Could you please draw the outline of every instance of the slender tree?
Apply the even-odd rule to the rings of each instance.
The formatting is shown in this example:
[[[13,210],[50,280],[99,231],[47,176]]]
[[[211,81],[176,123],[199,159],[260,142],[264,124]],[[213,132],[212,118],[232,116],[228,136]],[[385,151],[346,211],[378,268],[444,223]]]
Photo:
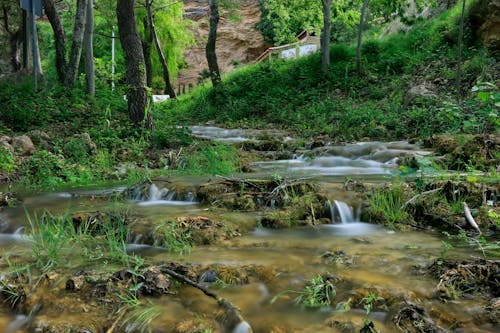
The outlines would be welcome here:
[[[147,86],[151,88],[153,83],[153,69],[152,54],[151,50],[152,50],[153,39],[151,30],[148,17],[147,16],[143,18],[144,38],[141,39],[143,53],[145,61],[146,77],[146,82]]]
[[[206,46],[206,56],[210,74],[211,80],[214,87],[220,85],[221,81],[221,77],[219,68],[217,60],[216,49],[216,45],[217,31],[219,20],[219,11],[218,0],[209,0],[210,13],[209,24],[209,31],[208,38]]]
[[[360,20],[358,30],[357,46],[356,51],[356,67],[358,75],[362,74],[361,73],[361,51],[362,37],[362,33],[364,22],[365,14],[368,3],[369,0],[363,0],[362,7],[361,6]]]
[[[462,79],[461,71],[462,55],[463,41],[464,27],[464,21],[466,4],[466,0],[462,0],[462,5],[460,23],[458,40],[458,44],[457,75],[456,82],[457,98],[460,102],[461,101],[462,95],[461,83]]]
[[[94,64],[93,43],[94,21],[93,4],[93,0],[88,0],[86,10],[85,34],[84,39],[84,46],[85,56],[84,60],[85,64],[86,84],[86,90],[88,94],[93,96],[95,93],[95,75]]]
[[[54,34],[56,54],[56,70],[60,81],[69,88],[73,87],[76,81],[81,56],[84,33],[84,27],[86,14],[87,0],[77,0],[77,7],[75,17],[75,23],[73,33],[72,43],[70,52],[69,61],[66,60],[66,39],[63,24],[55,6],[54,0],[43,0],[43,5],[45,9],[45,12],[50,23]]]
[[[151,130],[153,129],[153,122],[151,112],[148,112],[148,94],[146,85],[145,64],[143,52],[140,37],[137,29],[136,20],[134,9],[135,0],[118,0],[116,10],[117,14],[119,35],[121,44],[125,55],[126,79],[128,86],[128,92],[127,94],[129,117],[132,123],[136,128],[140,128],[144,126]],[[147,113],[147,120],[144,125],[144,118]]]
[[[321,35],[321,43],[322,65],[322,69],[325,74],[327,73],[330,65],[330,47],[331,25],[331,8],[332,0],[322,0],[323,16],[323,29]]]
[[[45,13],[49,21],[52,28],[54,34],[56,63],[56,69],[59,81],[63,82],[65,81],[66,65],[67,67],[66,58],[66,38],[64,28],[61,20],[59,14],[58,14],[53,0],[43,0],[43,4],[45,11]]]
[[[152,37],[160,59],[163,71],[163,77],[165,84],[165,91],[171,98],[175,98],[176,96],[175,92],[170,81],[170,75],[168,67],[167,62],[162,49],[160,43],[156,30],[153,13],[152,12],[152,1],[146,0],[146,5],[147,15],[149,23],[150,32]]]
[[[75,17],[75,23],[73,31],[71,52],[70,52],[68,65],[66,69],[66,75],[64,83],[67,87],[72,88],[75,83],[77,78],[79,65],[83,46],[83,42],[85,27],[85,21],[87,9],[87,0],[77,0],[77,7]]]

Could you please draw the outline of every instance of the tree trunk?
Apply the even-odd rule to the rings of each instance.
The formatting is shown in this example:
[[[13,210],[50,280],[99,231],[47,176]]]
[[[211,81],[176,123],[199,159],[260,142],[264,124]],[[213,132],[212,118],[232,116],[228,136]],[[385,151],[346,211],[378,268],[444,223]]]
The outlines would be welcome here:
[[[126,74],[126,78],[128,85],[128,92],[127,96],[129,116],[132,123],[136,128],[142,127],[145,116],[148,106],[148,95],[146,87],[145,65],[140,38],[136,24],[136,19],[134,11],[134,0],[117,0],[117,14],[119,35],[121,43],[125,56]],[[148,112],[148,121],[146,125],[149,129],[153,127],[152,120],[150,117],[150,112]]]
[[[92,96],[95,95],[95,75],[94,64],[93,43],[94,23],[93,4],[93,0],[88,0],[86,9],[86,13],[85,34],[84,41],[85,57],[84,59],[85,63],[86,85],[86,93]]]
[[[328,72],[330,64],[330,46],[331,24],[331,6],[332,0],[322,0],[323,14],[324,27],[321,36],[321,42],[322,64],[322,69],[325,74]]]
[[[14,33],[10,36],[11,58],[11,64],[14,71],[19,71],[21,68],[21,55],[22,33],[22,28],[19,29],[19,30]]]
[[[9,20],[12,18],[9,14],[9,8],[4,4],[2,8],[3,14],[3,18],[2,16],[5,31],[9,34],[10,48],[10,53],[11,63],[13,71],[17,71],[21,69],[21,48],[23,27],[23,23],[20,22],[19,28],[14,31],[10,28]],[[21,21],[23,16],[20,15]]]
[[[142,41],[143,57],[144,55],[146,74],[146,82],[147,86],[151,88],[153,83],[153,66],[151,56],[151,52],[152,44],[153,40],[148,18],[146,16],[143,20],[144,34],[145,38]]]
[[[210,12],[209,27],[209,31],[208,38],[206,46],[206,54],[210,75],[212,82],[214,87],[218,86],[221,82],[220,72],[217,60],[216,50],[216,46],[217,30],[219,19],[218,4],[218,0],[209,0]]]
[[[150,27],[152,35],[161,63],[163,71],[163,76],[165,84],[165,92],[172,98],[176,98],[175,92],[171,84],[170,80],[170,76],[168,66],[157,35],[153,16],[151,6],[151,2],[147,1],[146,0],[146,4],[149,22]]]
[[[67,62],[66,64],[66,39],[63,26],[59,15],[56,10],[55,5],[53,0],[43,0],[43,4],[45,11],[45,13],[51,25],[54,35],[55,42],[56,60],[56,69],[59,81],[63,84],[65,82]]]
[[[464,20],[466,4],[466,0],[462,0],[462,9],[461,13],[460,24],[458,40],[458,50],[457,69],[456,88],[458,101],[461,101],[462,97],[461,76],[462,51],[463,43]]]
[[[356,67],[358,75],[362,74],[361,73],[361,52],[362,38],[362,34],[364,22],[365,13],[368,2],[368,0],[363,0],[363,3],[361,9],[360,21],[358,29],[357,49],[356,50]]]
[[[75,23],[73,31],[71,51],[70,52],[69,61],[67,66],[65,79],[64,83],[68,88],[72,88],[76,82],[83,44],[84,32],[87,4],[87,0],[77,0],[77,7],[75,17]]]

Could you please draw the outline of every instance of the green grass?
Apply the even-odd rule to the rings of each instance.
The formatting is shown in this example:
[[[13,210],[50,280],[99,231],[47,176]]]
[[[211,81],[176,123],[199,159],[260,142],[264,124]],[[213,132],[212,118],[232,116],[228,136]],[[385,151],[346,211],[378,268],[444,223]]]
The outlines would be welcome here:
[[[400,184],[396,184],[387,189],[375,189],[368,201],[369,203],[369,212],[372,218],[372,219],[381,220],[388,228],[394,229],[397,224],[407,224],[410,217],[404,209],[404,205],[408,195],[403,187]]]
[[[190,239],[191,235],[187,232],[178,227],[176,222],[170,221],[158,225],[155,229],[155,234],[160,236],[158,240],[155,245],[165,247],[169,253],[170,252],[182,254],[189,253],[191,246]]]
[[[295,304],[303,306],[307,308],[317,308],[327,306],[331,306],[334,299],[336,295],[336,291],[335,287],[331,281],[327,279],[320,275],[317,276],[307,281],[306,285],[303,289],[298,291],[292,290],[286,290],[273,297],[270,303],[274,303],[278,297],[284,294],[290,293],[299,294],[295,299]]]
[[[339,141],[356,140],[365,137],[384,140],[428,136],[438,133],[454,133],[458,131],[480,133],[486,124],[484,117],[477,116],[480,112],[477,107],[467,105],[460,107],[458,112],[438,102],[420,104],[407,111],[402,108],[405,93],[412,83],[422,79],[431,82],[436,79],[449,78],[445,86],[443,100],[452,100],[454,95],[454,75],[456,67],[456,44],[450,36],[457,34],[459,9],[455,7],[438,18],[417,23],[408,34],[401,33],[381,39],[369,39],[364,42],[362,59],[365,74],[358,77],[355,72],[355,47],[350,45],[333,45],[330,51],[331,65],[327,75],[321,74],[321,62],[319,54],[289,61],[276,60],[238,69],[225,77],[221,86],[215,89],[208,86],[200,86],[191,93],[161,106],[157,116],[159,123],[174,124],[200,123],[211,120],[231,126],[265,127],[269,123],[295,131],[299,135],[307,136],[321,134],[331,135]],[[488,71],[497,61],[478,46],[467,25],[464,58],[464,85],[480,77],[487,77]]]
[[[27,216],[30,227],[31,247],[32,253],[36,268],[45,271],[58,267],[68,267],[85,265],[85,263],[98,262],[105,264],[117,263],[131,267],[142,264],[142,258],[128,255],[125,248],[126,237],[128,232],[122,215],[108,216],[96,226],[90,219],[77,224],[69,215],[56,216],[44,211],[42,215]]]

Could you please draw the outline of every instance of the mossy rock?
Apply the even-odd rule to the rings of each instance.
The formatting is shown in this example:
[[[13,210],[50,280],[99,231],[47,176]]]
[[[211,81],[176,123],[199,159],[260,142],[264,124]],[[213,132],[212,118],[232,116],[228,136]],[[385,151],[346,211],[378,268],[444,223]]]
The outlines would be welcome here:
[[[469,166],[474,166],[475,169],[486,170],[491,167],[496,167],[500,162],[500,157],[498,153],[500,146],[500,136],[492,134],[484,134],[482,135],[464,135],[458,136],[436,135],[425,142],[425,145],[434,149],[438,153],[446,156],[445,163],[448,168],[455,170],[465,170]]]

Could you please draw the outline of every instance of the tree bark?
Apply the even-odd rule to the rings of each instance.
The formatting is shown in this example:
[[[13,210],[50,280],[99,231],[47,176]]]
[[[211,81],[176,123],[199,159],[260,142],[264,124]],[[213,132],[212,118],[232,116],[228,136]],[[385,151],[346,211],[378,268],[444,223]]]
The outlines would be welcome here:
[[[321,42],[322,64],[322,69],[325,74],[328,72],[330,64],[330,46],[331,24],[331,6],[332,0],[322,0],[323,14],[323,20],[324,24],[321,36]]]
[[[86,14],[87,0],[77,0],[77,7],[75,17],[75,23],[73,31],[72,44],[68,63],[64,83],[68,88],[72,88],[76,82],[83,44],[85,22]]]
[[[2,7],[3,16],[2,17],[4,28],[9,36],[10,48],[10,58],[13,71],[17,71],[21,68],[20,51],[21,37],[22,29],[22,25],[15,31],[11,31],[9,23],[10,18],[9,9],[5,4]]]
[[[59,15],[56,10],[55,5],[53,0],[43,0],[43,4],[45,11],[47,17],[53,30],[55,42],[56,59],[56,69],[59,81],[62,83],[65,82],[67,62],[66,61],[66,39],[64,29]]]
[[[143,123],[148,106],[148,95],[146,87],[145,63],[139,34],[137,30],[135,13],[134,12],[134,0],[118,0],[116,9],[117,13],[119,35],[122,47],[125,55],[126,75],[126,80],[128,84],[128,92],[127,96],[128,104],[129,117],[133,125],[137,128],[141,128]],[[148,120],[145,127],[152,129],[153,127],[152,118],[150,118],[150,112],[148,112]]]
[[[144,33],[144,37],[145,37],[142,41],[142,45],[143,53],[145,61],[146,77],[146,83],[148,87],[152,87],[153,81],[153,66],[151,56],[151,51],[153,40],[148,18],[144,17],[143,21]]]
[[[358,29],[358,35],[356,53],[356,67],[358,75],[362,74],[361,73],[361,52],[362,38],[362,34],[364,22],[365,13],[368,2],[368,0],[363,0],[363,3],[361,9],[360,21]]]
[[[84,44],[85,56],[84,60],[85,64],[86,84],[86,93],[92,96],[95,95],[95,75],[94,62],[93,43],[94,23],[93,4],[93,0],[87,0],[86,14],[85,31]]]
[[[2,8],[3,14],[3,23],[5,31],[9,34],[10,48],[10,55],[11,63],[13,71],[17,71],[21,69],[21,49],[23,26],[23,22],[20,22],[18,29],[14,31],[10,28],[10,23],[9,21],[11,17],[9,12],[9,8],[4,4]],[[21,19],[22,21],[22,15],[19,15]]]
[[[211,79],[214,87],[218,86],[221,82],[221,77],[219,68],[217,60],[216,50],[216,46],[217,30],[219,19],[218,4],[218,0],[209,0],[210,14],[209,23],[209,31],[208,38],[206,46],[206,56],[208,64]]]
[[[458,50],[457,69],[456,88],[458,101],[460,102],[462,98],[461,75],[462,52],[463,42],[464,20],[466,4],[466,0],[462,0],[462,8],[460,22],[458,41]]]
[[[170,81],[170,76],[168,66],[163,51],[162,51],[158,36],[156,31],[153,14],[152,13],[151,2],[147,0],[146,3],[147,11],[151,32],[161,63],[163,71],[163,76],[165,84],[165,91],[171,98],[175,98],[176,96],[175,92]]]

